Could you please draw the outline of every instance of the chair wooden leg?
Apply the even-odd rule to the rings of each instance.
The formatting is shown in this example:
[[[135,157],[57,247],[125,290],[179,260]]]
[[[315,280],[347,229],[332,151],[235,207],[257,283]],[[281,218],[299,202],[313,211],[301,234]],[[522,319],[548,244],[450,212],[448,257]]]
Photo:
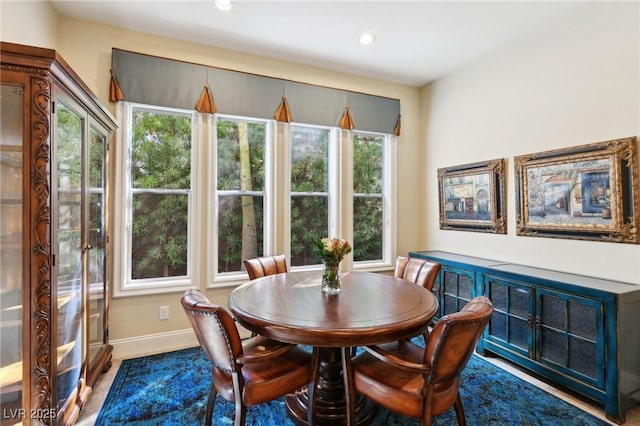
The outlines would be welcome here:
[[[245,426],[246,408],[243,402],[243,394],[244,380],[239,372],[236,371],[232,373],[233,388],[233,392],[235,401],[235,415],[234,426]]]
[[[466,426],[466,420],[460,394],[458,391],[458,395],[456,400],[454,404],[454,407],[459,426]]]
[[[421,421],[421,426],[432,426],[432,402],[434,389],[430,386],[423,390],[423,417]]]
[[[214,403],[215,405],[215,400],[217,396],[217,392],[214,385],[213,381],[212,381],[209,393],[206,411],[206,426],[211,426],[212,422]]]
[[[236,401],[235,408],[235,417],[234,426],[245,426],[246,416],[246,408],[242,402],[240,401]]]

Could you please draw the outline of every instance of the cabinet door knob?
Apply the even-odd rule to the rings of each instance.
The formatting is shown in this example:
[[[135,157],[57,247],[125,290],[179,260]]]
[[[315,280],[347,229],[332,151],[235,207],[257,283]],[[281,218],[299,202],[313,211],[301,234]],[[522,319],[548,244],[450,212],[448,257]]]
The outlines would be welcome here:
[[[89,250],[93,249],[93,246],[91,244],[87,244],[87,247],[86,245],[85,250]]]

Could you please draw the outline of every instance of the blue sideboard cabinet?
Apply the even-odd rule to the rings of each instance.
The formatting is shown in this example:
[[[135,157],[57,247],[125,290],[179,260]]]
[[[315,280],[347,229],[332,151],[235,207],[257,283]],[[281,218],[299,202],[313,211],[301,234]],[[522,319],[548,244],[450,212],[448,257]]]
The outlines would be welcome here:
[[[471,298],[482,294],[489,297],[495,307],[492,318],[477,347],[478,353],[498,355],[559,385],[579,393],[603,404],[607,418],[619,424],[624,423],[626,410],[640,402],[640,285],[608,280],[439,251],[417,251],[408,253],[411,257],[424,258],[441,263],[441,268],[433,290],[440,303],[439,317],[459,310]]]

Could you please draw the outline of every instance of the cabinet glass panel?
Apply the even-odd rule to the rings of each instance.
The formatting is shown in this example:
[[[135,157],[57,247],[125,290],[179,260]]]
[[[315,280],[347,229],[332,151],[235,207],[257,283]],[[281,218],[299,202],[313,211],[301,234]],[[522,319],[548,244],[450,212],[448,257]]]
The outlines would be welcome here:
[[[586,338],[592,340],[596,340],[597,334],[597,317],[602,315],[601,313],[596,311],[593,307],[571,301],[569,301],[568,310],[568,328],[569,332]]]
[[[514,287],[509,290],[509,312],[520,317],[526,318],[530,311],[530,291],[526,289]]]
[[[495,280],[488,278],[486,285],[488,286],[487,293],[494,306],[494,310],[489,324],[488,333],[489,336],[509,343],[511,345],[520,349],[525,353],[529,352],[531,345],[531,333],[532,329],[529,317],[531,302],[531,288],[510,283]]]
[[[507,314],[503,311],[495,310],[494,307],[494,311],[491,317],[488,329],[488,333],[489,335],[504,341],[507,341]]]
[[[508,339],[509,343],[518,347],[522,349],[527,349],[529,346],[529,339],[531,327],[529,322],[525,319],[519,318],[514,316],[510,316],[509,319]]]
[[[471,293],[472,279],[468,275],[462,274],[459,277],[458,296],[466,302],[458,307],[461,309],[471,298]]]
[[[447,269],[443,269],[443,290],[445,293],[456,294],[458,276],[459,274],[453,271]]]
[[[78,384],[84,359],[83,347],[82,226],[82,153],[83,119],[59,101],[56,105],[55,122],[55,161],[58,199],[57,204],[58,227],[56,268],[57,272],[57,302],[58,306],[57,329],[57,383],[58,409],[62,408]]]
[[[445,294],[443,298],[443,307],[444,311],[443,315],[456,312],[458,311],[458,299],[449,295]]]
[[[465,272],[447,268],[443,268],[441,273],[443,278],[442,289],[442,315],[457,312],[464,307],[471,298],[471,290],[473,283],[473,278],[469,274]]]
[[[539,322],[538,326],[540,338],[539,349],[540,361],[549,362],[567,369],[570,374],[574,375],[578,373],[594,380],[598,379],[598,365],[602,363],[596,342],[596,338],[600,325],[598,319],[602,317],[600,311],[600,302],[557,293],[540,291],[537,304]]]
[[[540,314],[540,319],[542,323],[549,327],[552,327],[558,329],[565,329],[566,327],[567,312],[566,301],[557,297],[547,295],[543,295],[540,299],[542,303],[542,308]]]
[[[500,285],[491,283],[489,285],[489,291],[488,295],[494,307],[494,310],[498,310],[503,312],[507,312],[508,308],[508,286],[504,285]]]
[[[568,367],[573,370],[577,371],[589,377],[596,378],[597,376],[597,350],[595,342],[582,339],[569,335],[569,354]]]
[[[89,361],[93,360],[104,342],[104,304],[106,288],[104,284],[105,276],[105,244],[106,240],[104,219],[105,215],[105,173],[106,135],[98,130],[92,127],[89,136],[89,201],[88,266],[88,305]]]
[[[566,339],[563,333],[553,329],[545,327],[541,327],[540,334],[540,350],[541,358],[562,366],[566,365],[567,351]]]
[[[23,245],[22,238],[23,224],[22,220],[23,188],[23,121],[22,117],[23,99],[23,91],[21,87],[2,84],[0,91],[0,109],[1,113],[0,130],[0,405],[6,413],[22,408],[23,345],[22,340],[23,323],[22,319],[23,281]]]

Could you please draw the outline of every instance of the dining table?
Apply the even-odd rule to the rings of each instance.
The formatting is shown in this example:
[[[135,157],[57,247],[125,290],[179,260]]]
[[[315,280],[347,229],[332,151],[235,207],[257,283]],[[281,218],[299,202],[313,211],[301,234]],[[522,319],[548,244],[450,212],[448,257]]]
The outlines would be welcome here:
[[[313,351],[311,380],[307,387],[285,397],[286,412],[296,425],[365,425],[371,422],[375,414],[375,405],[364,396],[355,392],[351,362],[351,347],[381,344],[428,333],[428,327],[438,308],[438,302],[432,292],[410,281],[379,273],[352,271],[340,273],[341,291],[334,295],[326,295],[321,290],[321,273],[317,271],[292,271],[263,277],[242,284],[232,291],[228,300],[229,309],[240,325],[253,332],[279,341],[307,346]]]

